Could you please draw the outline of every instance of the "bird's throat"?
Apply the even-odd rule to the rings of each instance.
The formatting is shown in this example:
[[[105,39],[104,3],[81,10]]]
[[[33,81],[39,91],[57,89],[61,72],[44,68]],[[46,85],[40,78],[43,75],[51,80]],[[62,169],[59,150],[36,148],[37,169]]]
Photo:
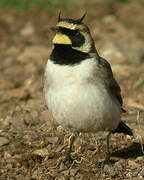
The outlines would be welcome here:
[[[85,53],[74,49],[70,46],[72,45],[59,44],[56,44],[55,43],[54,48],[50,56],[50,58],[55,64],[66,65],[73,65],[78,64],[82,61],[86,59],[92,57],[88,54],[90,53]]]

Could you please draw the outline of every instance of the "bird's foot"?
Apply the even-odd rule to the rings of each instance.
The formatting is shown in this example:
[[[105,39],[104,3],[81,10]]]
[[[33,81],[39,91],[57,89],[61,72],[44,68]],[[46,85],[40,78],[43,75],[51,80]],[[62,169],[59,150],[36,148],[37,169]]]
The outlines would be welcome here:
[[[111,160],[107,160],[105,159],[104,161],[98,162],[96,164],[98,168],[102,168],[102,170],[105,166],[106,165],[110,166],[111,165],[115,163],[115,161]]]
[[[110,156],[110,152],[107,152],[106,155],[104,162],[104,164],[106,164],[110,165],[111,163]]]
[[[62,168],[67,169],[69,169],[71,166],[73,162],[73,158],[72,160],[71,155],[72,148],[75,138],[75,136],[72,136],[71,140],[70,147],[66,155],[66,157],[62,164]]]
[[[68,153],[65,159],[61,164],[60,167],[61,165],[60,169],[62,170],[65,170],[70,168],[73,162],[73,160],[69,154]]]
[[[60,169],[59,167],[60,171],[63,171],[68,169],[72,166],[73,162],[73,158],[72,160],[71,156],[66,156],[65,160],[60,163]]]
[[[115,163],[116,161],[110,159],[110,153],[106,153],[106,156],[104,161],[99,162],[95,163],[99,166],[98,167],[103,169],[105,165],[111,165]]]
[[[69,168],[73,162],[73,160],[70,155],[67,155],[64,161],[64,164],[68,166]]]

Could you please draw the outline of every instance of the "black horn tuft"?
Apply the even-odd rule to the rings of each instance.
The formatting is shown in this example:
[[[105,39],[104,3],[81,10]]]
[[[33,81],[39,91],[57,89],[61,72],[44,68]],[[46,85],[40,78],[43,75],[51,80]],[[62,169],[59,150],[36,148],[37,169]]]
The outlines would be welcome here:
[[[58,22],[62,21],[61,20],[61,16],[60,18],[61,14],[61,9],[59,12],[58,18]]]
[[[87,13],[86,11],[83,16],[79,19],[76,21],[79,23],[81,23],[85,17]]]

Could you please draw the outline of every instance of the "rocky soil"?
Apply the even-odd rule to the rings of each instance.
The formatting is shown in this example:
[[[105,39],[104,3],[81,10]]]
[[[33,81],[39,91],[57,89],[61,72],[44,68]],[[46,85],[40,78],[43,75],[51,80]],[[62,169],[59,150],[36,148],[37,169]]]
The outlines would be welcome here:
[[[50,54],[52,47],[51,41],[54,34],[48,29],[56,24],[58,11],[43,12],[33,9],[23,12],[0,7],[0,180],[10,179],[25,180],[53,179],[57,180],[110,179],[133,179],[135,180],[144,178],[144,102],[144,25],[143,21],[144,17],[144,4],[143,0],[136,1],[116,2],[111,0],[109,3],[98,1],[83,1],[83,3],[73,4],[73,10],[62,10],[62,16],[76,18],[82,15],[86,7],[87,11],[87,16],[84,22],[90,27],[98,52],[110,62],[115,76],[121,87],[124,101],[124,107],[128,112],[123,114],[122,119],[133,129],[134,137],[126,136],[122,134],[115,134],[111,136],[110,146],[112,163],[111,165],[100,166],[98,162],[102,162],[105,159],[106,145],[105,141],[95,139],[100,134],[80,134],[74,145],[72,156],[74,160],[70,168],[66,169],[62,163],[69,145],[71,134],[64,131],[61,127],[55,128],[50,125],[50,115],[46,107],[42,92],[43,86],[43,75],[46,62]],[[76,11],[79,7],[80,12]]]

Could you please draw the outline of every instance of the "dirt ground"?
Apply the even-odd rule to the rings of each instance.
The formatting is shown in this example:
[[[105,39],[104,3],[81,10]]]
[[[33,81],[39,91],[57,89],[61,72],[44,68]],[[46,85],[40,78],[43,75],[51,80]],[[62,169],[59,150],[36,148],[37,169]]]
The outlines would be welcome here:
[[[144,4],[143,0],[137,1],[127,1],[123,3],[120,1],[108,3],[104,1],[93,1],[89,2],[85,1],[81,4],[75,4],[73,10],[65,11],[62,8],[62,16],[74,18],[80,17],[84,11],[85,7],[87,8],[87,16],[84,22],[90,27],[98,52],[110,62],[115,76],[121,87],[124,103],[124,107],[128,112],[123,114],[122,119],[125,122],[133,129],[134,137],[126,136],[122,134],[115,134],[111,136],[110,146],[111,158],[114,163],[111,165],[107,165],[103,168],[96,163],[103,161],[105,157],[106,147],[105,141],[96,141],[97,134],[80,134],[74,145],[72,156],[74,160],[70,169],[64,169],[62,162],[68,147],[71,134],[63,131],[61,127],[55,128],[50,125],[50,116],[46,107],[43,95],[43,75],[46,62],[52,49],[51,41],[54,34],[48,29],[56,24],[58,11],[53,12],[43,12],[33,9],[26,12],[22,12],[0,7],[0,180],[9,179],[27,180],[52,179],[66,180],[109,179],[144,179],[144,158],[143,154],[144,130],[144,25],[143,21],[144,17]],[[80,9],[79,13],[76,9]]]

